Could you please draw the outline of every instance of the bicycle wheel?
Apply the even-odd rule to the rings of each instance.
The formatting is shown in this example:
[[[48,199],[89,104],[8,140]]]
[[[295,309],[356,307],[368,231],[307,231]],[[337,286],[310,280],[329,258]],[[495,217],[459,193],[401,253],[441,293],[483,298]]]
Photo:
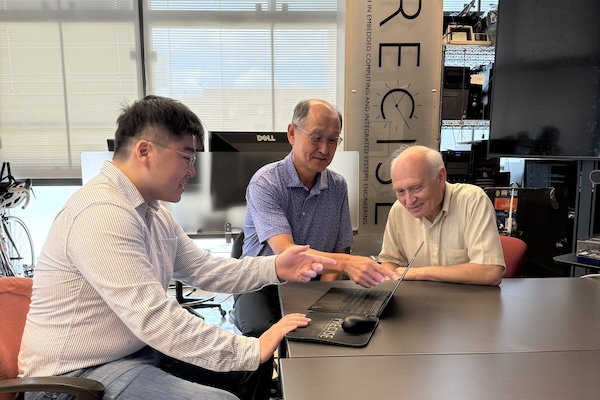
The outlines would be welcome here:
[[[6,216],[3,221],[3,227],[6,238],[6,252],[11,264],[14,276],[33,277],[35,253],[34,255],[33,241],[29,231],[25,224],[20,218],[13,216]]]

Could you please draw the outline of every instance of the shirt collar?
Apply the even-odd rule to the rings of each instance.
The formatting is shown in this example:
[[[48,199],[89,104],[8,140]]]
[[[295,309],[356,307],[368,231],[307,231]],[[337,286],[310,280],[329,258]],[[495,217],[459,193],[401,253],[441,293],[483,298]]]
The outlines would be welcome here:
[[[111,181],[114,186],[121,192],[127,203],[137,210],[140,216],[146,220],[156,214],[161,204],[156,200],[154,200],[148,204],[144,201],[143,197],[137,188],[120,169],[113,165],[111,161],[107,160],[104,163],[101,169],[101,174]]]
[[[442,208],[436,217],[433,222],[429,222],[426,216],[420,218],[422,222],[426,223],[427,226],[431,226],[435,224],[439,221],[443,219],[448,213],[450,208],[450,204],[454,189],[454,185],[447,182],[445,182],[445,189],[444,196],[442,204]]]
[[[443,202],[442,207],[442,212],[447,213],[448,213],[450,206],[451,197],[452,197],[454,189],[454,185],[449,183],[450,182],[445,182],[445,189]]]
[[[292,159],[292,154],[291,152],[282,160],[284,178],[287,183],[287,187],[298,187],[305,188],[304,184],[302,183],[298,174],[293,164]],[[317,173],[315,184],[311,190],[311,192],[319,193],[320,191],[328,188],[328,181],[329,177],[328,170],[326,169],[321,173]]]

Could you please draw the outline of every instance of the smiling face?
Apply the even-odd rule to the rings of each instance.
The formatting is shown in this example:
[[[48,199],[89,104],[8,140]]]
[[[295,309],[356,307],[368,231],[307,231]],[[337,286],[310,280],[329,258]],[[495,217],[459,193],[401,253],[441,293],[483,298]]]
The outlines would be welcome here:
[[[173,202],[179,202],[189,178],[195,176],[196,172],[194,164],[190,164],[190,160],[195,159],[196,149],[194,138],[192,135],[185,135],[180,139],[164,143],[157,141],[149,141],[149,151],[155,153],[154,162],[151,171],[151,185],[152,189],[149,194],[152,199]]]
[[[445,189],[446,173],[445,168],[432,167],[425,155],[426,148],[418,147],[406,149],[394,162],[391,172],[392,183],[394,191],[399,202],[416,218],[426,217],[428,220],[433,221],[441,210],[443,202]]]
[[[340,134],[340,120],[336,111],[326,104],[317,102],[311,104],[308,114],[303,123],[296,125],[292,123],[288,125],[288,139],[292,147],[292,161],[304,185],[311,189],[317,173],[323,172],[331,162],[335,154],[337,147],[337,139]],[[314,139],[320,136],[323,140],[318,142]]]

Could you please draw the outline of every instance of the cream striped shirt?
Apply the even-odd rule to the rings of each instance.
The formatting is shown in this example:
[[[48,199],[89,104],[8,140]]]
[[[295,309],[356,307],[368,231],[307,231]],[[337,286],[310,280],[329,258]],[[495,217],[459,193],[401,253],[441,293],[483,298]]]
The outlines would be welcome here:
[[[147,345],[175,358],[215,371],[254,370],[260,364],[259,339],[231,334],[192,315],[165,293],[172,277],[209,291],[235,293],[256,290],[267,284],[279,283],[274,266],[275,257],[245,258],[241,260],[216,258],[196,246],[166,209],[157,202],[146,204],[137,189],[120,170],[107,161],[102,168],[100,174],[74,194],[57,216],[52,226],[36,266],[31,307],[27,319],[19,357],[20,376],[56,375],[116,360],[132,354]]]

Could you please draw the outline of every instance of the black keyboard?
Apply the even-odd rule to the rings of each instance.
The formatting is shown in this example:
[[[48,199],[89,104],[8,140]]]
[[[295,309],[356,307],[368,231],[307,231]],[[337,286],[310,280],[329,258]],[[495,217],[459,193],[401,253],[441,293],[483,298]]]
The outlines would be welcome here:
[[[339,308],[339,312],[351,314],[370,315],[375,315],[381,305],[383,300],[389,295],[389,292],[380,290],[375,290],[359,289],[348,295],[340,305]]]

